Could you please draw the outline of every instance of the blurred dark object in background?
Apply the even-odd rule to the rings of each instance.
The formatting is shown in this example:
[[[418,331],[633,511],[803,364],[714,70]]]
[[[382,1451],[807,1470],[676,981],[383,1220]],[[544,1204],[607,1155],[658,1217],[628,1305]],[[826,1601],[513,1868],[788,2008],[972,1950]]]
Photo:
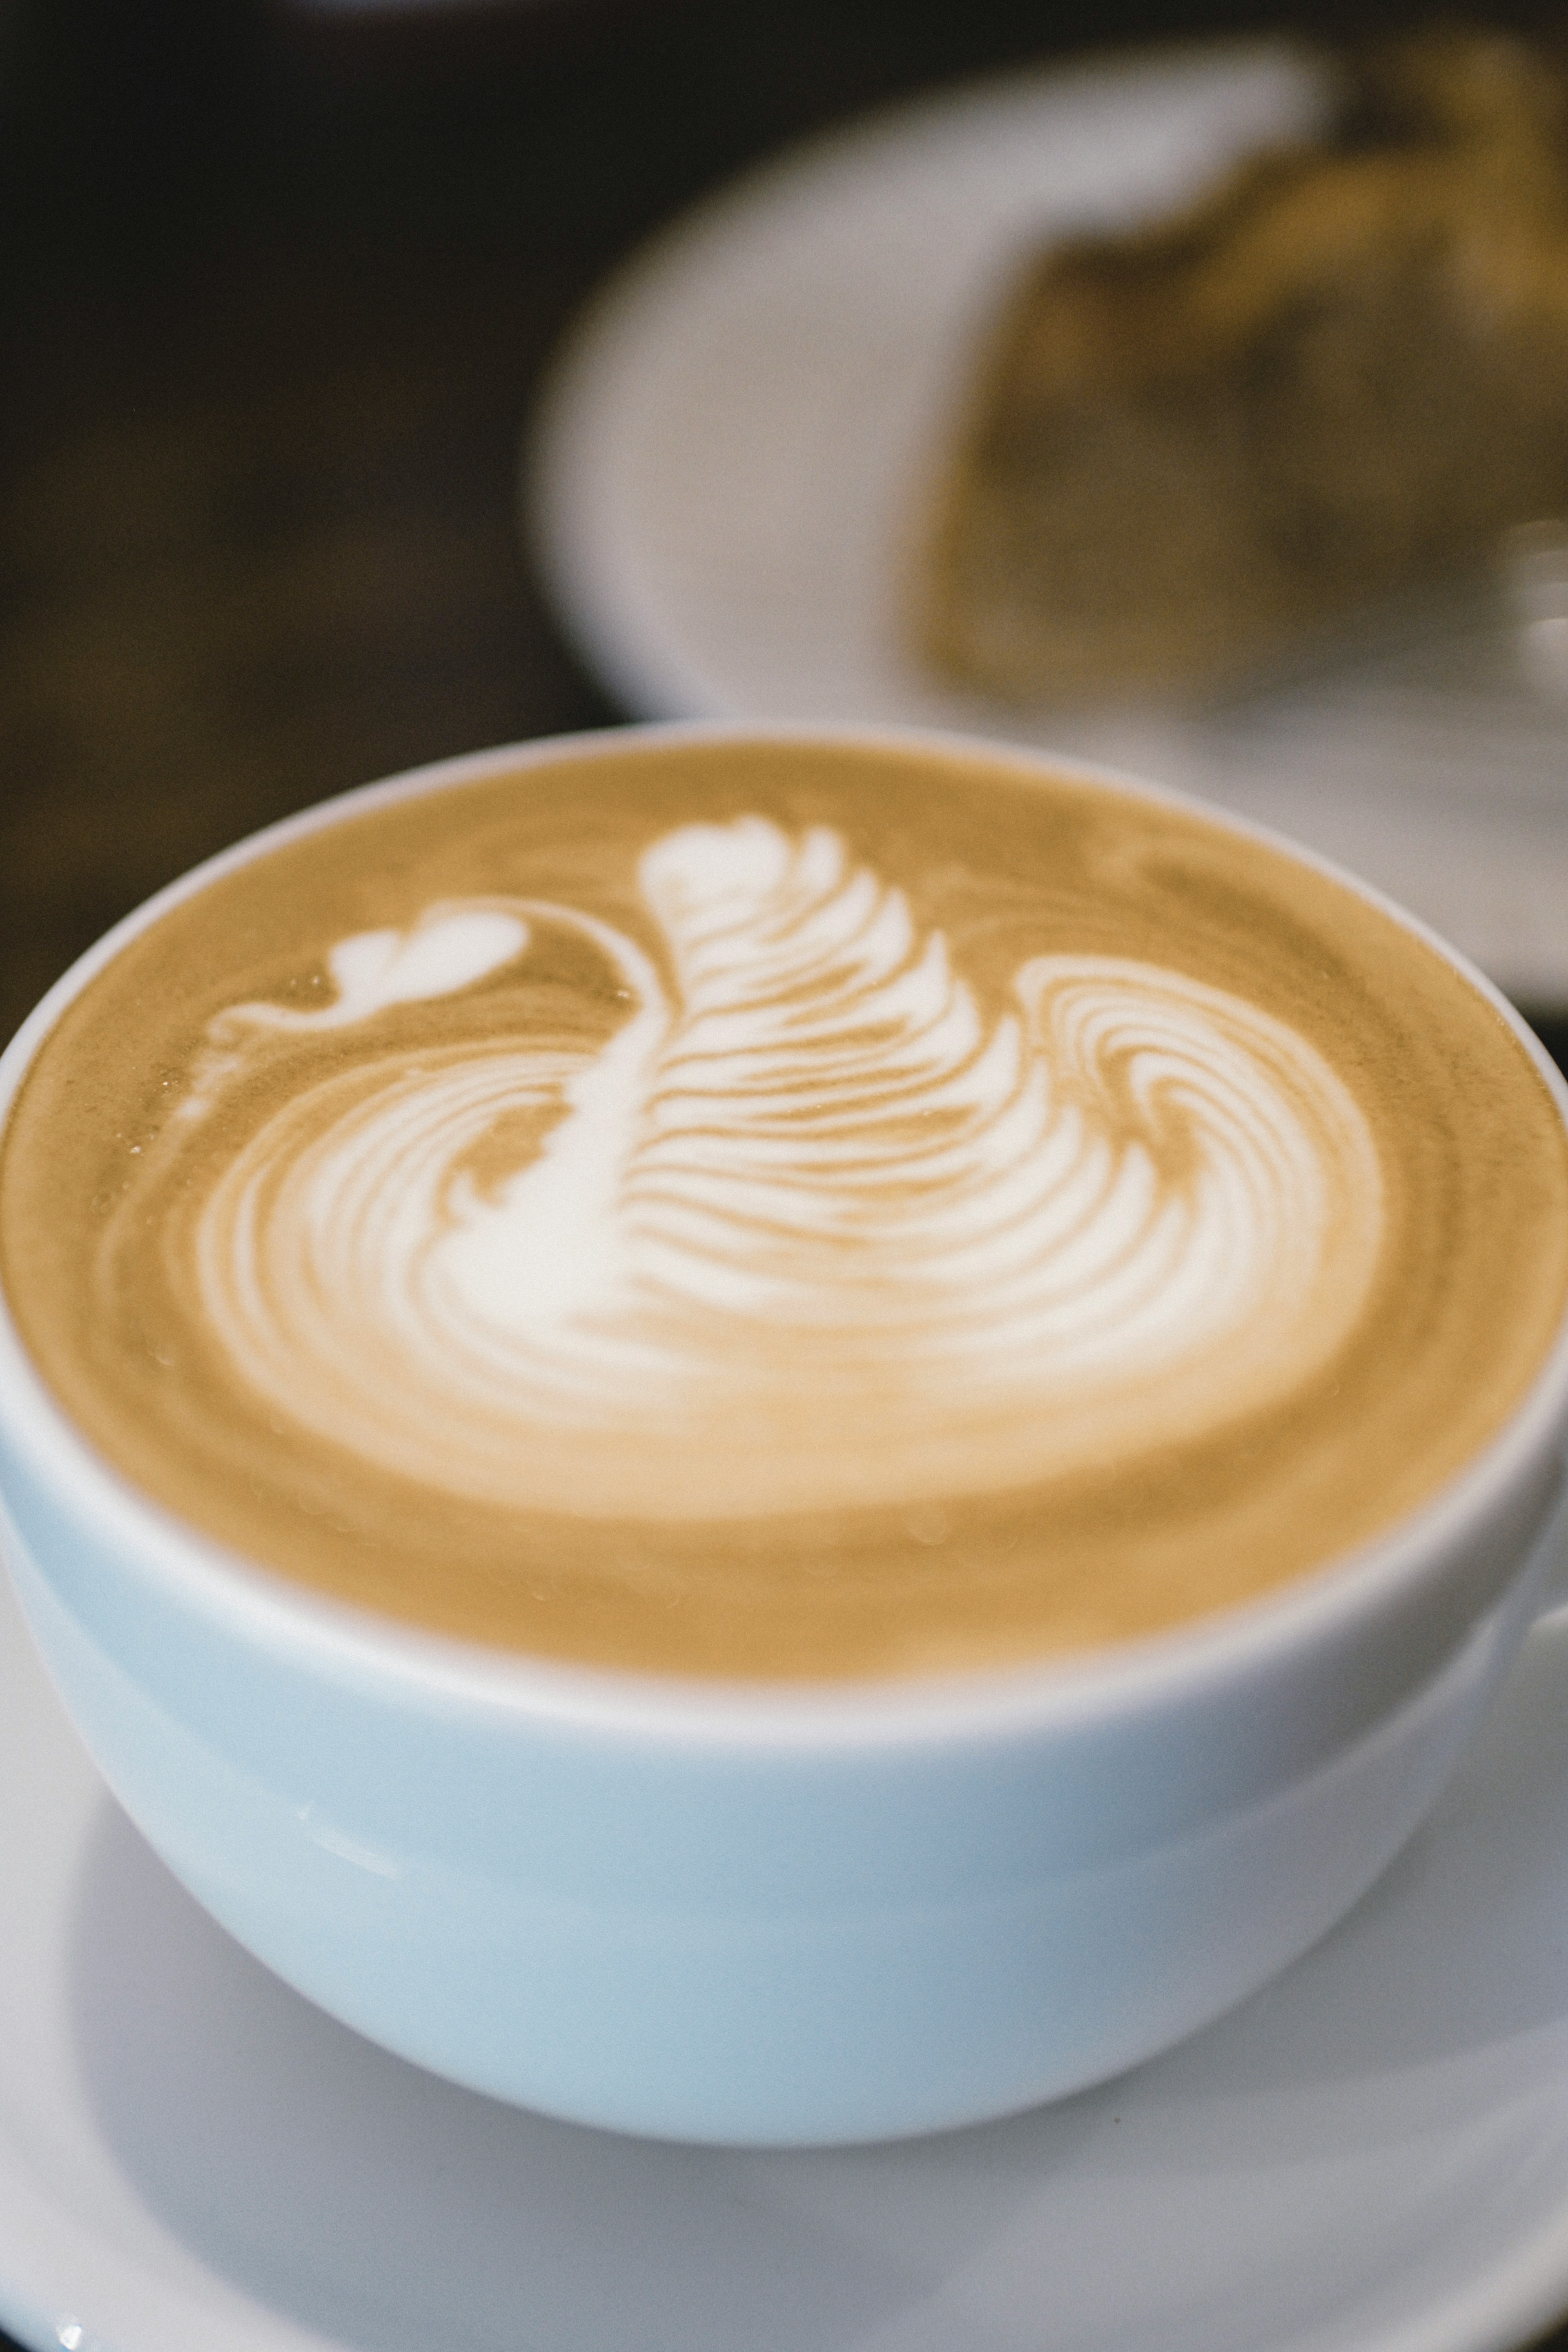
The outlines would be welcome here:
[[[664,0],[265,0],[278,40],[311,70],[341,80],[430,81],[521,66],[538,68],[541,62],[622,31],[639,16],[659,12]]]
[[[1243,161],[1190,206],[1130,230],[1046,239],[1020,268],[988,337],[947,471],[925,573],[925,653],[936,667],[1019,705],[1132,693],[1225,695],[1389,621],[1406,601],[1489,581],[1520,540],[1561,564],[1563,531],[1549,520],[1568,513],[1568,68],[1553,48],[1442,26],[1338,56],[1327,79],[1326,121]]]

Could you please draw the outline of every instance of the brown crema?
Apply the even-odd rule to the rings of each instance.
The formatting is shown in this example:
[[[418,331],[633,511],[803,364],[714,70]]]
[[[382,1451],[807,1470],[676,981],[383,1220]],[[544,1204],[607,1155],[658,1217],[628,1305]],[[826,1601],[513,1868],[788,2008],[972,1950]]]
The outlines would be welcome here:
[[[1502,1017],[1442,956],[1352,889],[1195,810],[963,746],[640,738],[551,750],[446,785],[383,791],[229,866],[138,931],[64,1011],[21,1083],[0,1155],[0,1281],[26,1349],[69,1417],[133,1485],[247,1560],[339,1600],[443,1633],[550,1659],[697,1675],[837,1679],[1016,1663],[1164,1631],[1339,1560],[1435,1496],[1500,1432],[1542,1368],[1568,1300],[1568,1141],[1549,1087]],[[1281,1127],[1271,1099],[1233,1118],[1199,1101],[1159,1037],[1128,1030],[1128,978],[1148,969],[1166,990],[1165,1021],[1218,1020],[1225,1091],[1258,1035],[1299,1049],[1355,1181],[1325,1182],[1315,1248],[1333,1310],[1282,1388],[1255,1327],[1213,1392],[1155,1351],[1120,1388],[1150,1407],[1094,1419],[1106,1356],[1095,1324],[1030,1456],[1030,1391],[1001,1364],[1048,1349],[1073,1298],[1014,1250],[1017,1232],[1061,1225],[1066,1191],[996,1210],[955,1164],[1038,1118],[1040,1165],[1074,1145],[1114,1234],[1129,1218],[1158,1263],[1167,1232],[1197,1234],[1188,1292],[1207,1312],[1240,1254],[1262,1149]],[[536,1390],[510,1454],[414,1410],[406,1444],[397,1421],[407,1299],[463,1307],[453,1361],[481,1383],[512,1377],[484,1276],[444,1272],[436,1245],[550,1194],[642,1017],[662,1090],[607,1150],[605,1244],[580,1241],[597,1289],[543,1255],[565,1304],[522,1299],[517,1355]],[[902,1226],[843,1191],[844,1112],[759,1083],[701,992],[745,932],[734,892],[787,853],[788,917],[768,915],[774,958],[823,926],[816,1000],[763,973],[752,995],[793,1039],[820,1038],[830,1085],[854,1088],[856,1171],[884,1152]],[[456,1085],[470,1127],[426,1206],[434,1241],[413,1245],[376,1379],[340,1414],[336,1345],[392,1213],[374,1181],[382,1103],[425,1145],[418,1087]],[[289,1209],[330,1120],[371,1137],[340,1242],[327,1208]],[[875,1316],[904,1234],[932,1229],[949,1256],[907,1327]],[[388,959],[455,909],[455,979],[387,982]],[[804,1136],[839,1189],[793,1220],[778,1175]],[[272,1223],[298,1223],[287,1316],[267,1303]],[[721,1356],[707,1389],[700,1348],[753,1317],[758,1361]],[[319,1328],[330,1343],[294,1381],[287,1348]],[[692,1250],[719,1288],[689,1303],[679,1288]],[[1268,1246],[1292,1257],[1310,1182]],[[217,1296],[235,1298],[245,1344],[215,1328]],[[550,1214],[576,1215],[583,1186],[562,1178]],[[1098,1089],[1062,1076],[1068,1033]],[[592,1382],[601,1363],[612,1401],[598,1439]],[[991,1129],[979,1118],[981,1082],[1002,1089]],[[1111,1297],[1133,1244],[1103,1260]]]

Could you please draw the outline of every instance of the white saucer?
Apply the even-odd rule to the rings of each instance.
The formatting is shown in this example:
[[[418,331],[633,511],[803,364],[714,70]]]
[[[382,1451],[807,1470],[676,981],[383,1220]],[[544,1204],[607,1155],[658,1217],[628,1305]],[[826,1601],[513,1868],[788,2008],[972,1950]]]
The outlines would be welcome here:
[[[1243,148],[1312,122],[1322,109],[1319,73],[1295,50],[1256,44],[1117,59],[950,93],[835,134],[748,176],[668,233],[615,279],[570,341],[538,417],[528,464],[529,520],[556,601],[589,656],[636,713],[882,721],[957,727],[1074,751],[1227,803],[1360,870],[1462,946],[1522,1002],[1568,1004],[1568,698],[1531,691],[1501,601],[1454,604],[1406,637],[1363,645],[1355,661],[1199,719],[1160,710],[1021,713],[945,688],[914,666],[902,642],[900,603],[910,541],[985,321],[1017,258],[1048,232],[1120,223],[1169,208]]]
[[[427,2077],[326,2019],[251,1961],[179,1890],[101,1790],[40,1675],[0,1577],[0,2321],[37,2352],[1511,2352],[1568,2308],[1568,1629],[1538,1631],[1440,1816],[1333,1938],[1228,2021],[1116,2084],[1001,2125],[877,2150],[749,2155],[626,2141],[514,2112]]]

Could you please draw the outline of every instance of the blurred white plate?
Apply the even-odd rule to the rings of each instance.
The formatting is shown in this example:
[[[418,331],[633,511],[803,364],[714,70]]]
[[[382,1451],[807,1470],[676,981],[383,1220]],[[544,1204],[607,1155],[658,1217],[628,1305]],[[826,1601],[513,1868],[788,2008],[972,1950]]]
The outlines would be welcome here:
[[[1459,604],[1341,665],[1201,719],[1157,709],[1023,713],[944,688],[914,665],[904,645],[900,600],[912,534],[986,320],[1018,259],[1045,234],[1133,222],[1194,193],[1240,150],[1315,122],[1322,107],[1319,74],[1299,51],[1256,44],[1114,59],[950,93],[837,133],[752,174],[676,226],[614,279],[571,339],[548,390],[527,454],[528,520],[559,607],[588,655],[634,713],[905,722],[959,728],[1074,751],[1213,798],[1296,836],[1373,879],[1464,948],[1514,995],[1539,1007],[1568,1003],[1568,700],[1531,691],[1501,607]]]
[[[701,2150],[622,2139],[513,2111],[424,2075],[329,2021],[254,1963],[183,1894],[103,1792],[42,1678],[0,1573],[0,2326],[48,2352],[1513,2352],[1568,2306],[1568,1630],[1538,1630],[1448,1798],[1378,1887],[1322,1947],[1229,2020],[1117,2084],[1000,2125],[889,2147],[781,2155]]]

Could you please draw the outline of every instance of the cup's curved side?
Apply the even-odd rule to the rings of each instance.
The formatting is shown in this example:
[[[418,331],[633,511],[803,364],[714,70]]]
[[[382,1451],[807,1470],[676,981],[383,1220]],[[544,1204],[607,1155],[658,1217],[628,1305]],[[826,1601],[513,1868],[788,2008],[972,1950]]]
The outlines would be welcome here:
[[[644,1735],[612,1741],[516,1717],[507,1723],[343,1688],[300,1661],[212,1647],[201,1628],[103,1547],[60,1580],[8,1519],[0,1537],[25,1612],[68,1707],[124,1808],[190,1891],[258,1958],[329,2012],[408,2058],[482,2091],[588,2123],[692,2140],[789,2145],[883,2137],[972,2122],[1083,2087],[1171,2044],[1244,1997],[1315,1941],[1375,1878],[1437,1796],[1530,1618],[1558,1538],[1554,1529],[1502,1600],[1478,1616],[1420,1684],[1312,1770],[1281,1787],[1269,1767],[1269,1708],[1259,1706],[1249,1798],[1237,1777],[1203,1822],[1133,1852],[1116,1850],[1117,1813],[1142,1805],[1137,1749],[1025,1734],[955,1747],[771,1753]],[[1052,1849],[1053,1810],[1063,1780],[1106,1824],[1101,1858]],[[114,1639],[127,1611],[173,1670],[154,1692]],[[180,1704],[181,1661],[204,1687],[202,1707]]]

